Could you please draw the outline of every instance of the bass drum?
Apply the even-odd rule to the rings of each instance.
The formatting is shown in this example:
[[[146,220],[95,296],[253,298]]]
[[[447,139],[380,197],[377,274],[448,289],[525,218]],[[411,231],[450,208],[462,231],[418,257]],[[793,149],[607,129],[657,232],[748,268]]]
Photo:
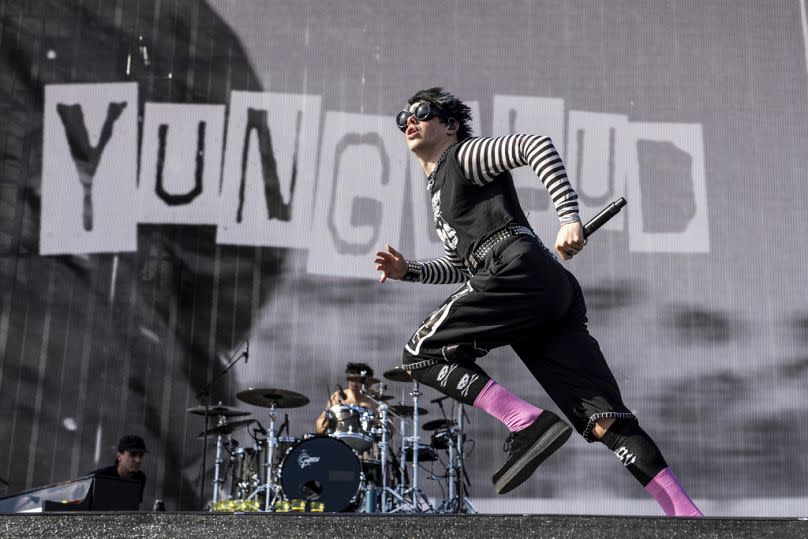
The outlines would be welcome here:
[[[290,501],[294,499],[324,502],[326,512],[334,512],[345,511],[354,505],[363,483],[362,466],[358,457],[348,445],[334,438],[317,436],[304,440],[289,450],[281,466],[280,483],[284,497]]]

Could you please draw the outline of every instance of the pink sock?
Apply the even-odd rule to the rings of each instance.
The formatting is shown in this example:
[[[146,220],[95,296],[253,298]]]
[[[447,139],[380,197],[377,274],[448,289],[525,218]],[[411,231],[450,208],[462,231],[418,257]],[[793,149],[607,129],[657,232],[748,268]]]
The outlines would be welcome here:
[[[490,380],[475,399],[473,407],[481,409],[502,422],[512,432],[520,431],[532,424],[543,410],[521,399],[493,380]]]
[[[645,488],[656,500],[668,516],[703,516],[680,484],[677,477],[670,468],[665,468],[658,473]]]

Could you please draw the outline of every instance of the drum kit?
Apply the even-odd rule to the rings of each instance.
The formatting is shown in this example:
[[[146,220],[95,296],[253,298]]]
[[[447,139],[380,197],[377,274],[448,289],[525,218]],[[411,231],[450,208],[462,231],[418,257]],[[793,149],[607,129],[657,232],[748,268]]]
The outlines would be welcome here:
[[[420,405],[420,385],[406,371],[396,368],[383,373],[387,380],[410,385],[411,404],[387,404],[394,398],[376,387],[381,380],[366,376],[351,378],[367,401],[375,404],[375,408],[340,402],[326,410],[325,433],[290,436],[288,416],[277,428],[279,410],[302,407],[310,402],[306,396],[289,390],[273,388],[250,388],[236,394],[240,402],[268,409],[269,422],[266,428],[256,419],[246,418],[252,413],[220,403],[207,409],[201,406],[188,409],[188,413],[215,418],[214,425],[201,432],[197,438],[216,441],[211,509],[222,507],[250,507],[254,510],[277,511],[297,502],[329,512],[402,513],[476,513],[465,493],[468,480],[464,465],[464,409],[458,403],[455,417],[448,417],[441,403],[447,396],[430,401],[439,406],[443,418],[420,425],[421,419],[428,411]],[[421,488],[421,476],[424,471],[429,479],[440,481],[444,499],[431,501]],[[242,447],[233,435],[245,428],[252,440],[252,447]],[[442,468],[442,473],[434,473],[436,465]],[[424,466],[425,462],[433,463],[431,469]]]

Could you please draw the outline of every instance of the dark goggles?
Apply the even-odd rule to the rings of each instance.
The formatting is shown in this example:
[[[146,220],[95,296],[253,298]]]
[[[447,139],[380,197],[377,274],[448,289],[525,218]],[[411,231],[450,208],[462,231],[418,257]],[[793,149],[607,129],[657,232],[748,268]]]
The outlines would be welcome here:
[[[437,109],[432,107],[429,102],[423,101],[419,103],[411,105],[406,109],[401,110],[396,117],[396,123],[398,127],[402,132],[406,131],[408,120],[410,116],[414,116],[418,121],[427,121],[440,114]]]

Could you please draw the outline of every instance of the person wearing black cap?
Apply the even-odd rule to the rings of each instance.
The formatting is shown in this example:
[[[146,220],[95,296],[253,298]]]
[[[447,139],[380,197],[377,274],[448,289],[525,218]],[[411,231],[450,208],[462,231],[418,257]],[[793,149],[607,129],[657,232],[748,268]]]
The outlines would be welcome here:
[[[146,480],[146,476],[140,469],[144,459],[145,454],[149,452],[146,448],[143,438],[137,435],[128,434],[121,437],[116,448],[116,460],[113,465],[93,471],[91,475],[96,476],[108,476],[136,480],[141,482],[141,496],[140,501],[142,501]]]

